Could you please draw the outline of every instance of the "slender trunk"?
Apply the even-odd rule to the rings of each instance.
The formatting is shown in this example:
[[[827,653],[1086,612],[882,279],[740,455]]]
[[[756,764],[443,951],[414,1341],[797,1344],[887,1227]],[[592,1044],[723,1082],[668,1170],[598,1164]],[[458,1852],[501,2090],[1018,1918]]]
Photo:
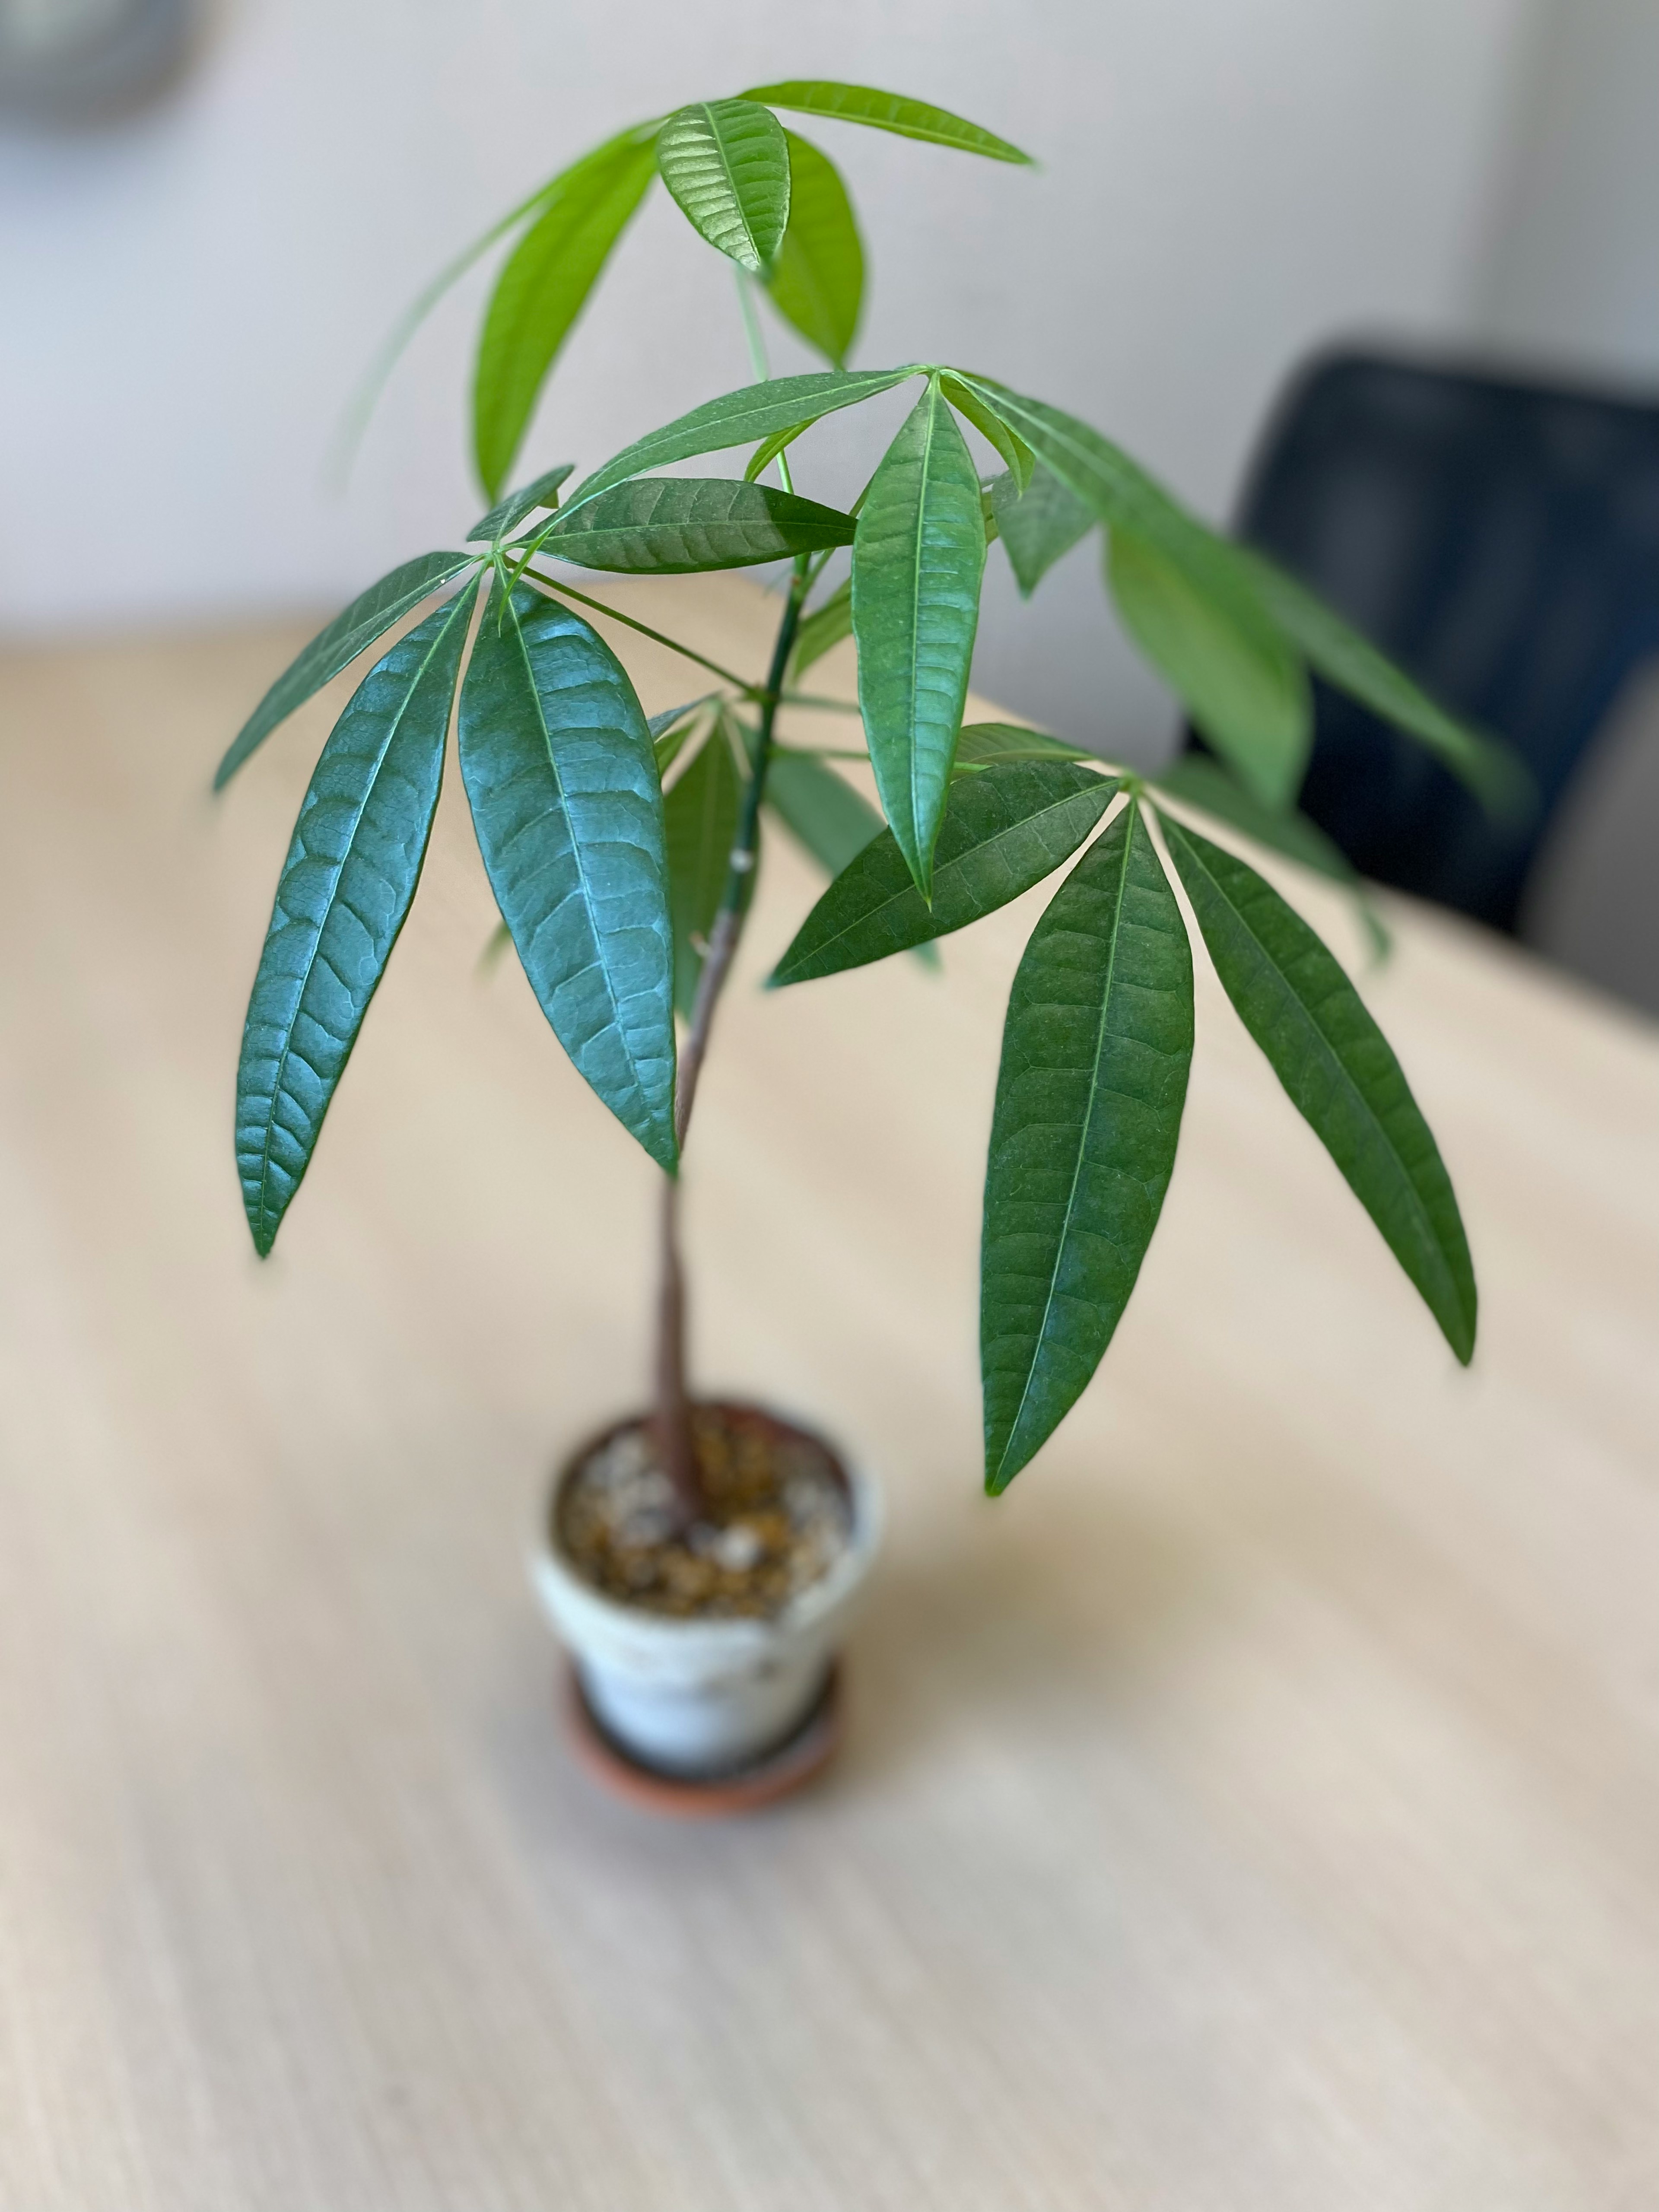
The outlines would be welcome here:
[[[757,745],[721,900],[712,929],[678,1068],[676,1097],[676,1133],[682,1154],[717,1004],[728,979],[747,912],[758,851],[761,805],[771,754],[778,702],[808,583],[805,560],[798,562],[778,632],[761,713]],[[690,1419],[691,1402],[687,1375],[684,1273],[679,1245],[679,1179],[669,1176],[662,1194],[654,1427],[660,1462],[673,1487],[682,1520],[687,1524],[702,1516],[704,1502]]]

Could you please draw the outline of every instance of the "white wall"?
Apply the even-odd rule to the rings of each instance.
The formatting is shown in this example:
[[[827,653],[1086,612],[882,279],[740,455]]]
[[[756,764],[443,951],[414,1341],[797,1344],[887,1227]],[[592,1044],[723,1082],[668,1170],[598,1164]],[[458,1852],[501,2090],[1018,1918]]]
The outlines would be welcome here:
[[[513,0],[223,0],[202,70],[169,106],[96,138],[0,144],[0,617],[13,631],[206,617],[333,600],[398,557],[453,536],[478,509],[463,459],[464,382],[482,286],[475,282],[422,334],[386,396],[343,503],[325,490],[320,464],[340,404],[391,320],[436,264],[554,167],[624,121],[779,75],[841,75],[937,97],[1026,144],[1046,165],[1036,175],[860,131],[821,130],[854,185],[875,269],[861,358],[955,357],[1073,407],[1121,437],[1207,513],[1224,513],[1255,426],[1287,366],[1309,344],[1352,326],[1457,335],[1492,217],[1486,195],[1529,6],[1522,0],[844,0],[834,9],[787,10],[759,0],[632,0],[626,7]],[[596,460],[649,425],[747,375],[726,271],[658,195],[574,343],[527,459]],[[1085,555],[1020,611],[994,556],[978,680],[1024,710],[1133,750],[1158,744],[1168,708],[1112,639]]]

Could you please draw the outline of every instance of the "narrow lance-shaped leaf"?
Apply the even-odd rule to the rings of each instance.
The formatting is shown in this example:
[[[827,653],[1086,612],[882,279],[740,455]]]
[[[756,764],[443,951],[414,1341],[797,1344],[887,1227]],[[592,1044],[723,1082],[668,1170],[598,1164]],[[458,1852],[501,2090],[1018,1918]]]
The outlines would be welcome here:
[[[1248,865],[1180,823],[1165,818],[1164,835],[1220,979],[1242,1019],[1430,1308],[1457,1358],[1466,1364],[1474,1353],[1477,1310],[1474,1275],[1455,1197],[1437,1148],[1392,1050],[1338,963],[1302,918]]]
[[[221,789],[267,736],[283,720],[421,602],[471,565],[476,556],[453,552],[431,552],[401,565],[359,596],[313,640],[266,693],[224,756],[215,775],[214,789]]]
[[[989,442],[1003,461],[1017,493],[1023,493],[1030,484],[1036,463],[1030,447],[960,379],[947,374],[941,378],[941,388],[951,405]]]
[[[633,480],[566,513],[539,538],[545,553],[581,566],[616,572],[672,574],[700,572],[750,565],[851,543],[855,531],[853,517],[772,487],[736,479],[673,477]]]
[[[647,724],[625,672],[599,635],[573,611],[521,587],[503,607],[487,607],[460,695],[460,763],[487,874],[538,1001],[579,1072],[660,1165],[675,1170],[672,948],[660,786]]]
[[[754,443],[792,425],[806,427],[840,409],[866,401],[922,372],[915,366],[879,372],[823,372],[770,380],[727,393],[701,405],[624,448],[577,488],[566,502],[566,515],[618,483],[673,462]]]
[[[786,132],[792,179],[789,223],[767,283],[773,305],[810,344],[841,368],[857,333],[864,283],[864,252],[850,199],[835,164],[815,146],[792,132]]]
[[[805,670],[835,646],[853,634],[851,586],[850,577],[843,580],[831,594],[802,620],[798,629],[791,663],[791,672],[797,679]]]
[[[812,427],[809,422],[791,425],[760,441],[744,467],[744,477],[746,482],[757,482],[769,466],[806,430]]]
[[[964,725],[958,735],[956,764],[957,769],[977,769],[1012,763],[1039,762],[1098,762],[1098,756],[1032,728],[998,722]]]
[[[468,534],[466,543],[492,543],[507,537],[519,522],[539,507],[556,508],[558,488],[574,473],[574,464],[562,464],[546,471],[493,506]]]
[[[884,830],[881,816],[848,781],[826,763],[807,754],[777,750],[769,760],[765,787],[765,804],[828,875],[836,876]]]
[[[718,722],[687,768],[669,789],[665,799],[665,838],[674,945],[674,1001],[679,1016],[690,1019],[709,933],[721,902],[738,828],[742,783],[730,744]]]
[[[671,193],[700,236],[740,266],[758,276],[770,267],[783,239],[790,209],[790,155],[783,128],[767,108],[740,98],[689,105],[671,116],[662,126],[657,146],[657,166]]]
[[[1272,623],[1243,599],[1230,601],[1194,585],[1187,574],[1134,532],[1119,525],[1109,532],[1106,574],[1113,597],[1129,635],[1180,696],[1201,734],[1230,762],[1249,788],[1268,805],[1289,805],[1301,783],[1311,740],[1311,697],[1303,664]]]
[[[494,499],[511,469],[544,383],[606,260],[656,173],[654,132],[635,129],[612,139],[568,168],[547,188],[543,208],[507,259],[493,291],[481,332],[473,393],[474,444],[477,470],[488,494]]]
[[[994,134],[936,105],[865,87],[822,80],[787,82],[750,89],[741,97],[791,112],[808,112],[886,131],[904,137],[1013,163],[1030,165],[1031,158]]]
[[[1121,788],[1117,781],[1065,763],[993,767],[951,787],[936,846],[932,907],[921,898],[890,830],[885,830],[847,865],[809,915],[769,980],[775,987],[792,984],[869,963],[963,927],[1021,896],[1063,863],[1089,836]]]
[[[1036,463],[1023,493],[1012,470],[994,480],[989,491],[999,532],[1022,596],[1029,599],[1049,568],[1095,527],[1098,520],[1091,509],[1046,466]]]
[[[237,1082],[236,1152],[244,1203],[257,1251],[264,1256],[311,1160],[321,1126],[414,895],[429,838],[454,688],[476,594],[476,585],[419,624],[369,671],[329,737],[306,795],[282,876],[247,1012]]]
[[[988,1489],[1000,1492],[1041,1446],[1090,1382],[1127,1304],[1161,1210],[1174,1165],[1194,1040],[1193,969],[1184,925],[1138,806],[1133,800],[1083,857],[1038,923],[1015,976],[1005,1030],[988,1165],[981,1253],[981,1344]]]
[[[876,471],[859,516],[852,562],[852,606],[858,648],[860,702],[878,787],[893,833],[925,897],[928,893],[933,855],[967,691],[985,552],[979,483],[968,448],[935,380],[931,380]]]

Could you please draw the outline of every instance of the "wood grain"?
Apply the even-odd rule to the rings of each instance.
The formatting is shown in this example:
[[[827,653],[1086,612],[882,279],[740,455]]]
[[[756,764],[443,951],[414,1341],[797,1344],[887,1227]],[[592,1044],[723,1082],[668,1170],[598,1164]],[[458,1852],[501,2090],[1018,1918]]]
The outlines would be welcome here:
[[[479,977],[490,907],[452,777],[428,878],[274,1261],[255,1262],[240,1214],[229,1133],[240,1020],[289,827],[328,705],[279,733],[220,803],[204,795],[217,750],[302,633],[300,629],[6,654],[0,824],[0,2204],[23,2212],[942,2212],[1647,2210],[1659,2193],[1659,1041],[1462,926],[1389,902],[1399,953],[1365,988],[1441,1139],[1462,1198],[1483,1288],[1482,1345],[1465,1376],[1203,969],[1193,1090],[1172,1196],[1128,1318],[1091,1392],[1004,1501],[979,1496],[974,1257],[1000,1009],[1031,903],[950,943],[941,980],[907,961],[767,998],[740,981],[722,1015],[687,1167],[702,1374],[820,1418],[886,1478],[893,1541],[854,1653],[849,1748],[814,1794],[747,1824],[665,1827],[594,1793],[558,1738],[552,1656],[522,1571],[542,1484],[562,1442],[641,1395],[653,1170],[574,1079],[511,965]],[[754,665],[769,609],[749,586],[698,582],[629,598]],[[767,855],[749,978],[788,940],[812,879],[781,839]],[[635,640],[623,648],[653,709],[695,689]],[[1359,956],[1339,901],[1275,870],[1345,956]]]

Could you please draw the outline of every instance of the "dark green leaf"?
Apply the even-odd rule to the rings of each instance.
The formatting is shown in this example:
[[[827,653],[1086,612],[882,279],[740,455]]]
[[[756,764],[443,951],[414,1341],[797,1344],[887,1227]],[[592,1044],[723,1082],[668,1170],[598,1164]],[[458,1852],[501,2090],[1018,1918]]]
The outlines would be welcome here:
[[[989,722],[963,726],[959,734],[957,752],[957,767],[986,768],[993,765],[1023,762],[1095,762],[1099,757],[1083,748],[1073,746],[1038,731],[1009,724]]]
[[[648,725],[659,777],[665,774],[698,732],[704,718],[699,710],[706,708],[715,695],[709,694],[684,705],[649,719]]]
[[[932,104],[869,88],[826,81],[793,81],[751,89],[741,97],[792,112],[807,112],[887,131],[901,136],[1014,163],[1030,165],[1031,157],[982,128]]]
[[[787,134],[793,181],[788,226],[768,281],[772,304],[808,343],[840,368],[856,337],[865,276],[862,247],[850,200],[835,165],[817,148],[792,132]]]
[[[1510,815],[1529,811],[1536,797],[1524,766],[1507,747],[1473,730],[1436,705],[1405,673],[1307,588],[1250,549],[1238,548],[1271,614],[1321,674],[1391,723],[1418,738],[1490,807]]]
[[[1304,668],[1272,623],[1242,599],[1228,600],[1192,583],[1188,573],[1132,531],[1120,524],[1109,532],[1106,574],[1117,609],[1132,638],[1182,698],[1195,726],[1259,798],[1269,805],[1287,806],[1302,782],[1311,739],[1311,699]]]
[[[450,552],[432,552],[401,565],[357,598],[307,645],[265,695],[221,761],[214,779],[214,789],[221,789],[273,729],[416,606],[471,565],[474,556]]]
[[[768,467],[812,425],[808,422],[791,425],[760,441],[744,467],[744,482],[758,481]]]
[[[462,690],[459,714],[460,763],[486,871],[537,999],[578,1071],[662,1167],[675,1170],[672,951],[660,787],[648,726],[625,672],[598,635],[571,610],[521,587],[499,612],[487,608]]]
[[[566,512],[541,538],[545,553],[580,566],[617,572],[681,574],[740,567],[848,544],[854,535],[852,517],[769,486],[733,479],[673,478],[633,480]]]
[[[1024,492],[1030,482],[1036,459],[1029,447],[961,379],[947,374],[941,379],[941,387],[949,403],[973,425],[1000,456],[1015,488],[1012,496]]]
[[[990,495],[998,527],[1023,598],[1030,598],[1048,569],[1096,526],[1097,519],[1090,508],[1045,465],[1035,465],[1026,489],[1022,493],[1012,471],[996,478],[991,485]]]
[[[657,166],[669,191],[700,236],[742,267],[758,276],[769,268],[781,243],[789,215],[791,179],[788,147],[783,128],[766,107],[739,99],[692,104],[676,112],[663,125],[658,140]]]
[[[884,831],[848,863],[810,914],[770,979],[775,986],[788,985],[866,964],[963,927],[1022,895],[1061,864],[1092,831],[1121,787],[1115,781],[1066,763],[993,767],[951,787],[935,850],[933,905],[923,901],[890,830]]]
[[[492,543],[507,537],[519,522],[538,507],[556,509],[558,488],[574,473],[574,464],[562,464],[543,473],[528,484],[509,495],[488,512],[468,534],[466,543]]]
[[[792,425],[809,426],[833,411],[868,400],[921,373],[915,366],[879,372],[817,372],[805,375],[769,380],[714,398],[632,444],[585,481],[566,503],[566,514],[612,486],[653,469],[680,460],[754,443]]]
[[[474,585],[413,629],[368,672],[326,742],[304,800],[283,873],[248,1008],[237,1082],[236,1152],[244,1203],[257,1250],[265,1255],[309,1164],[326,1112],[416,891],[437,801],[451,706],[477,588]]]
[[[667,792],[665,801],[665,836],[674,943],[674,999],[677,1012],[689,1021],[693,1009],[707,942],[725,888],[738,823],[742,783],[730,744],[717,724],[690,764]]]
[[[792,674],[798,678],[809,666],[853,632],[850,577],[843,581],[829,597],[802,620],[798,629],[791,664]]]
[[[981,1341],[988,1489],[1001,1492],[1051,1433],[1091,1378],[1127,1304],[1160,1212],[1175,1161],[1194,1038],[1193,969],[1184,925],[1137,805],[1132,801],[1085,855],[1038,922],[1014,980],[1005,1030],[988,1166],[982,1239]]]
[[[810,755],[780,750],[772,754],[765,784],[765,802],[815,860],[831,876],[838,875],[857,854],[883,831],[882,817],[854,788],[830,765]]]
[[[1165,836],[1218,974],[1241,1018],[1428,1305],[1460,1361],[1468,1363],[1475,1341],[1477,1301],[1471,1260],[1455,1195],[1434,1140],[1389,1044],[1336,960],[1301,917],[1247,864],[1184,826],[1165,819]]]
[[[566,170],[547,187],[542,209],[502,267],[485,314],[475,374],[473,406],[476,466],[489,495],[495,497],[514,462],[544,382],[612,249],[656,173],[654,134],[642,137],[637,127],[612,139]]]
[[[859,515],[852,562],[853,620],[858,645],[860,701],[874,773],[889,822],[925,897],[967,689],[986,548],[978,480],[965,441],[935,381],[931,381],[878,465]]]

